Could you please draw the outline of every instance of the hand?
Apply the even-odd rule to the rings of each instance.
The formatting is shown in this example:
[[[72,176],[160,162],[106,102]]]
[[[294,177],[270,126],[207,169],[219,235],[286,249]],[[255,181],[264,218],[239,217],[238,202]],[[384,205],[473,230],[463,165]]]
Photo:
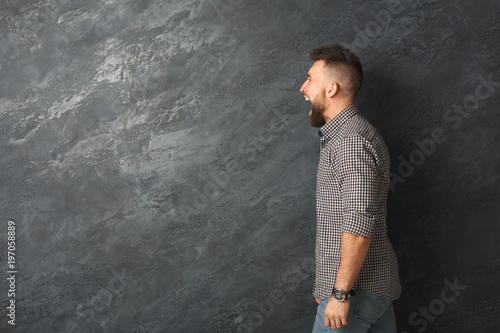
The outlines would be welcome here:
[[[326,307],[324,316],[325,318],[325,326],[330,327],[334,329],[340,328],[348,324],[347,318],[350,306],[350,300],[344,301],[345,302],[340,302],[335,299],[331,297]]]

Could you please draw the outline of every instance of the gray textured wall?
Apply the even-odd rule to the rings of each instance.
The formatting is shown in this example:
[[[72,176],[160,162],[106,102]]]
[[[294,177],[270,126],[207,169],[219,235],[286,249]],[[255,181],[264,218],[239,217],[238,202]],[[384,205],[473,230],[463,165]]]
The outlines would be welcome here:
[[[2,0],[0,7],[0,120],[1,270],[1,332],[310,332],[316,305],[311,295],[315,229],[314,196],[319,144],[316,131],[308,125],[309,105],[298,91],[312,62],[307,51],[324,43],[341,42],[356,52],[364,63],[366,81],[356,102],[364,114],[379,130],[387,142],[392,158],[392,187],[389,197],[389,233],[399,258],[404,293],[396,305],[399,332],[500,332],[500,282],[499,105],[499,1],[286,1],[202,0],[195,1],[129,0]],[[10,284],[7,262],[8,221],[15,222],[15,296],[8,296]],[[15,300],[15,327],[7,323],[11,298]]]

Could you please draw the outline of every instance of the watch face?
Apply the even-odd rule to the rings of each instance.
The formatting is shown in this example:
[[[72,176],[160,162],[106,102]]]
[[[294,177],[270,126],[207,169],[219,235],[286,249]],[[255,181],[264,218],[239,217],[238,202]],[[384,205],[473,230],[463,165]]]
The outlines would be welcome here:
[[[341,301],[345,300],[346,295],[345,292],[340,289],[336,289],[334,292],[334,298],[339,301]]]

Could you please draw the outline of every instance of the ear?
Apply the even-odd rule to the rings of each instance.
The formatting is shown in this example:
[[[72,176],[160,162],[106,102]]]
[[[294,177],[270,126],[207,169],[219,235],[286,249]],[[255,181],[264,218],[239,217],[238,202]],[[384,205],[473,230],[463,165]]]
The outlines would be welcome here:
[[[339,88],[337,83],[335,82],[333,82],[328,85],[326,90],[326,94],[328,98],[331,98],[337,94]]]

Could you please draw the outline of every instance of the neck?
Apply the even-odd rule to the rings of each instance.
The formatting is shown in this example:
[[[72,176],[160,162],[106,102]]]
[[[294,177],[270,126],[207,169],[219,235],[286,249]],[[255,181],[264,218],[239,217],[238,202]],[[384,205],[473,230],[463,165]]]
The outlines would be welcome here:
[[[329,108],[326,111],[324,115],[325,115],[325,119],[326,123],[327,123],[340,113],[343,110],[349,106],[353,104],[353,100],[346,100],[344,101],[330,104]]]

